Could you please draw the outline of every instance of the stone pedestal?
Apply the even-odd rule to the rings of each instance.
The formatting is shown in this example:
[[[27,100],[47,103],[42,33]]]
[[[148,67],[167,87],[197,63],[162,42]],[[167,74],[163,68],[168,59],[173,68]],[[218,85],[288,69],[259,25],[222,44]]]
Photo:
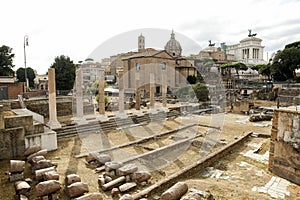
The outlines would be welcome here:
[[[49,68],[48,71],[48,84],[49,102],[49,122],[46,124],[52,129],[56,129],[61,128],[61,124],[58,122],[57,118],[56,101],[56,93],[55,76],[55,69],[53,68]]]
[[[76,70],[76,118],[75,116],[74,120],[77,125],[87,124],[87,122],[85,118],[84,119],[83,104],[83,97],[82,84],[83,80],[82,73],[82,69],[80,68]]]

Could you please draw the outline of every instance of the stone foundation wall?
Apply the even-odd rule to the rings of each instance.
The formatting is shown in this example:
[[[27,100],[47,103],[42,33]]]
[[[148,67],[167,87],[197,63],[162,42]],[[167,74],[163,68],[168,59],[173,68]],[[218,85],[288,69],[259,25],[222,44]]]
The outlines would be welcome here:
[[[275,174],[279,176],[289,180],[295,183],[300,185],[300,123],[300,112],[295,111],[283,110],[275,110],[273,117],[273,123],[271,133],[270,149],[269,164],[269,170]]]
[[[0,130],[0,160],[5,159],[10,159],[20,157],[22,157],[25,150],[25,140],[24,142],[25,134],[24,129],[20,127],[17,128],[5,129]]]

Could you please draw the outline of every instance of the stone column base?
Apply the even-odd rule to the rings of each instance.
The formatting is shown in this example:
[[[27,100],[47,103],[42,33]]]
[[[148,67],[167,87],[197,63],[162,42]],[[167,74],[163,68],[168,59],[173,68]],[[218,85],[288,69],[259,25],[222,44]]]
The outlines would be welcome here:
[[[74,121],[77,125],[83,125],[88,124],[87,120],[83,117],[76,117],[75,116]]]
[[[101,122],[108,121],[109,120],[107,116],[102,114],[101,115],[97,115],[96,118],[97,120]]]
[[[47,126],[51,128],[52,129],[57,129],[61,128],[61,124],[57,121],[49,121],[47,124]]]

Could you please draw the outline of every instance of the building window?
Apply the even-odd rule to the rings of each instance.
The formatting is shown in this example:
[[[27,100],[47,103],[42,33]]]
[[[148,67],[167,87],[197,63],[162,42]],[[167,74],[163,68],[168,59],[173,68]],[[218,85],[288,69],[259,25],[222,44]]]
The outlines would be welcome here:
[[[162,70],[166,70],[166,63],[164,62],[162,62]]]
[[[140,64],[138,63],[136,63],[136,70],[137,72],[140,71]]]

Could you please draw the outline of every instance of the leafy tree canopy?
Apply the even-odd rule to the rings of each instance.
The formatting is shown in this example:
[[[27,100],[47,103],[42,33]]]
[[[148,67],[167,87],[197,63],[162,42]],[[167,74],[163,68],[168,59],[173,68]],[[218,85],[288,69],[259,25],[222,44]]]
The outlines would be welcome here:
[[[0,76],[14,76],[14,72],[12,68],[14,67],[13,62],[14,54],[12,52],[12,48],[8,47],[9,46],[2,45],[0,48]]]
[[[56,89],[59,90],[71,90],[73,87],[75,80],[75,76],[76,76],[75,72],[76,70],[76,66],[71,59],[67,56],[62,55],[57,57],[56,56],[54,63],[50,67],[55,69],[55,73]]]
[[[300,45],[300,41],[296,41],[298,42],[294,42],[286,45],[285,48],[285,49],[294,47],[298,47],[299,49]]]
[[[34,87],[34,80],[36,76],[33,69],[29,67],[27,69],[26,67],[27,76],[29,84],[29,87],[32,88]],[[19,83],[20,82],[25,82],[25,68],[19,68],[16,72],[17,78]]]
[[[244,63],[238,62],[229,62],[231,63],[222,64],[220,67],[223,69],[230,68],[234,68],[238,70],[247,70],[248,68]]]
[[[281,51],[278,51],[275,56],[271,67],[271,74],[276,81],[285,81],[291,79],[293,79],[296,75],[295,70],[300,68],[300,47],[295,47],[291,45],[289,46],[292,46]]]

